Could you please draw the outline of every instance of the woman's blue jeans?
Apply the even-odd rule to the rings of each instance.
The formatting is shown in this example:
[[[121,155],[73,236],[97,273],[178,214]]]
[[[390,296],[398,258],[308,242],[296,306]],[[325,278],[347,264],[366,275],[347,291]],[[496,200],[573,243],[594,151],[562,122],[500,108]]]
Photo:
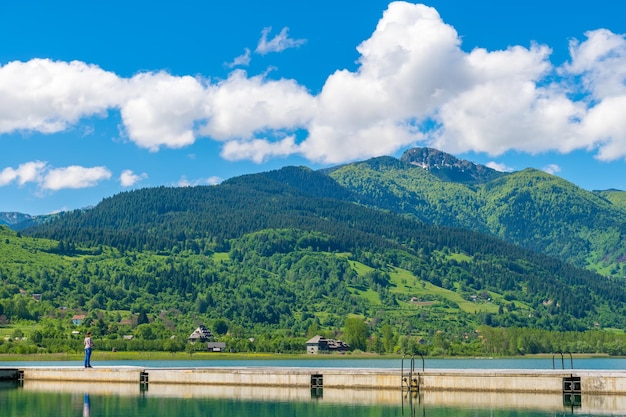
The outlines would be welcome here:
[[[90,360],[91,355],[92,351],[92,348],[85,348],[85,355],[84,366],[87,367],[91,367]]]

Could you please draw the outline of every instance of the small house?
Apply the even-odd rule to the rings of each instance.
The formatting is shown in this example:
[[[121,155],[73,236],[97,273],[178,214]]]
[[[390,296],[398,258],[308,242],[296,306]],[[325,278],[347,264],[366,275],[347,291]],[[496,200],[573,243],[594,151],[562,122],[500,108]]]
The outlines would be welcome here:
[[[72,323],[77,326],[82,324],[86,317],[85,315],[74,315],[72,318]]]
[[[196,342],[207,342],[213,339],[213,335],[209,329],[202,325],[201,325],[189,336],[188,340],[193,343]]]
[[[225,351],[226,347],[226,343],[224,342],[207,342],[207,348],[209,352],[221,352]]]
[[[318,335],[317,335],[306,342],[307,348],[307,353],[312,354],[327,352],[345,352],[349,350],[349,345],[344,342],[340,340],[328,339]]]

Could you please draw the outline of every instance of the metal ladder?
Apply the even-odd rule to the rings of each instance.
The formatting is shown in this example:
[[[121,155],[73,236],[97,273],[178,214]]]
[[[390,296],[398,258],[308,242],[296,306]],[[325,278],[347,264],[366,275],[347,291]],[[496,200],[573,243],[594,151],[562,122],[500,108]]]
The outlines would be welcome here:
[[[407,355],[406,354],[402,356],[401,369],[401,387],[403,391],[419,391],[420,385],[420,376],[419,372],[415,373],[415,356],[414,354],[410,356],[410,366],[408,371],[405,375],[404,362]],[[418,353],[422,360],[422,373],[424,370],[424,356],[420,353]]]

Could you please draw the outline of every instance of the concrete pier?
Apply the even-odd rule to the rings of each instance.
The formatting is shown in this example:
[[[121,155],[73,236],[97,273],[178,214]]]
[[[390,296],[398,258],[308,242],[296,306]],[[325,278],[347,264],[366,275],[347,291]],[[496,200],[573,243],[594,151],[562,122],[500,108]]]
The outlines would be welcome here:
[[[0,368],[0,381],[6,381],[17,380],[18,378],[19,370],[16,368]]]
[[[408,373],[399,369],[357,368],[299,368],[277,367],[229,367],[179,368],[109,367],[98,367],[87,369],[80,367],[25,367],[17,370],[22,381],[58,381],[124,383],[159,385],[186,385],[271,387],[353,389],[432,392],[442,391],[520,393],[561,393],[621,395],[626,394],[626,371],[588,370],[490,370],[479,369],[430,370]]]
[[[528,410],[552,411],[558,414],[575,409],[577,414],[614,416],[623,415],[626,408],[626,396],[610,394],[582,394],[579,402],[574,406],[566,402],[567,398],[560,393],[546,393],[475,391],[400,391],[399,386],[395,389],[352,389],[348,387],[334,388],[324,388],[321,393],[308,387],[237,385],[176,384],[158,383],[143,387],[136,381],[132,383],[126,382],[112,383],[93,381],[86,383],[82,381],[25,380],[21,385],[22,390],[36,392],[88,393],[94,395],[139,396],[150,398],[194,398],[235,399],[243,401],[320,402],[327,404],[347,404],[401,406],[415,410],[426,410],[436,407],[447,407]],[[411,415],[423,415],[420,411]]]
[[[105,395],[189,398],[224,398],[248,400],[301,402],[306,401],[320,401],[331,403],[368,405],[383,404],[406,407],[411,410],[445,406],[456,407],[499,408],[549,410],[560,412],[565,410],[596,415],[623,415],[626,405],[626,371],[594,370],[537,370],[433,369],[407,372],[403,369],[353,368],[225,367],[175,368],[117,367],[98,367],[87,369],[76,366],[60,367],[29,367],[0,369],[2,384],[13,384],[24,390],[98,394]]]

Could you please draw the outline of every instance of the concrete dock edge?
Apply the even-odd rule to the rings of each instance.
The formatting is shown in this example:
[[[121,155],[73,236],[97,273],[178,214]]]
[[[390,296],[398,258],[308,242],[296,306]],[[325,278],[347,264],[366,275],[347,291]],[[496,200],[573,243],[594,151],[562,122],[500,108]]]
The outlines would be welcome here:
[[[568,392],[590,394],[626,394],[626,371],[591,370],[488,370],[474,369],[452,370],[427,370],[408,374],[398,369],[358,368],[298,368],[276,367],[219,367],[177,368],[110,367],[98,367],[87,369],[80,367],[25,367],[17,370],[25,381],[55,381],[110,382],[145,384],[177,384],[223,386],[243,386],[372,389],[382,390],[459,391],[547,393]],[[0,375],[15,375],[15,370],[0,370]]]

